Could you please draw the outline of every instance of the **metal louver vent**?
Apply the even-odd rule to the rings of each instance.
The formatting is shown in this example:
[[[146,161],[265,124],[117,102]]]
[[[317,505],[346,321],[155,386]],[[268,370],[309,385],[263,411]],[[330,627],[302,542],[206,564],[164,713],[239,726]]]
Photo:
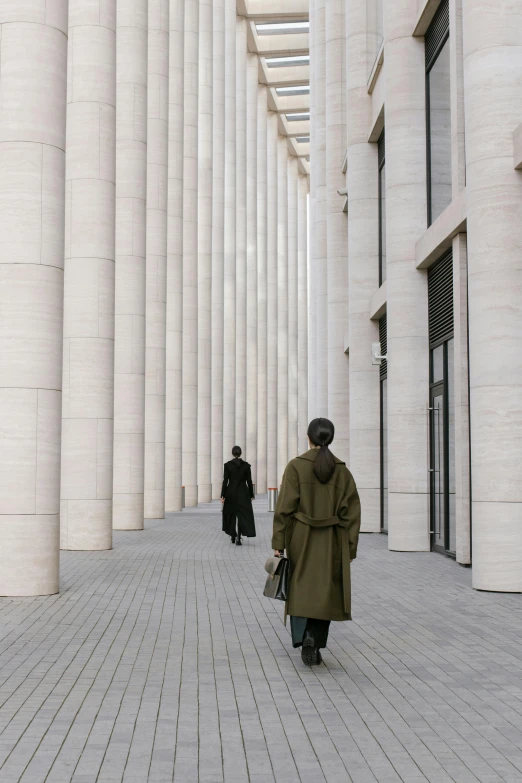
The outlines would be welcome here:
[[[442,0],[432,21],[425,35],[425,54],[426,70],[430,69],[437,57],[442,47],[449,36],[449,0]]]
[[[385,313],[379,320],[379,335],[380,339],[381,355],[383,356],[387,355],[387,316]],[[380,379],[383,380],[387,378],[387,360],[382,360],[380,367]]]
[[[379,168],[382,166],[385,160],[385,130],[383,130],[378,140],[378,162]]]
[[[451,249],[428,271],[428,296],[429,318],[429,334],[430,348],[434,348],[452,337],[454,332],[453,289],[453,258]]]

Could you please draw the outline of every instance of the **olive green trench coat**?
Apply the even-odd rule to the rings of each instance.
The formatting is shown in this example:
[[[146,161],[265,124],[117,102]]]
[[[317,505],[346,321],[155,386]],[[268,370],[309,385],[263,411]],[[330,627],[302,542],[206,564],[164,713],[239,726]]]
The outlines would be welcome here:
[[[344,463],[336,458],[335,472],[327,484],[321,484],[313,472],[317,451],[313,449],[288,463],[284,474],[274,518],[272,545],[274,549],[285,549],[291,565],[291,579],[286,611],[290,615],[325,620],[338,621],[351,620],[350,561],[356,557],[360,525],[360,502],[354,479]]]

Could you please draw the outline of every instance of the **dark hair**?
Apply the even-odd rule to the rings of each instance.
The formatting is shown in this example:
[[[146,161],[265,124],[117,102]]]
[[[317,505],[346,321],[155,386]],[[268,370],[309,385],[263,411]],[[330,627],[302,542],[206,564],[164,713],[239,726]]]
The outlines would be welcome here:
[[[333,423],[329,420],[325,418],[315,418],[309,425],[307,434],[309,439],[313,445],[320,447],[314,465],[314,472],[319,481],[324,484],[328,482],[332,477],[335,471],[336,464],[332,453],[329,448],[334,438],[335,430]]]
[[[240,447],[238,446],[234,446],[232,450],[232,454],[235,459],[239,459],[242,453],[242,451]]]

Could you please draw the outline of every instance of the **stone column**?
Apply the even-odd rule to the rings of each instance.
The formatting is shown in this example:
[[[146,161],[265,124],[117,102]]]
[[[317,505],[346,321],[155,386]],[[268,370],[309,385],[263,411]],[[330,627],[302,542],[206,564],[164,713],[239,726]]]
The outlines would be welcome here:
[[[471,564],[471,509],[470,486],[470,422],[469,399],[468,314],[468,275],[467,252],[467,234],[461,233],[453,239],[453,292],[454,314],[454,380],[455,474],[455,509],[456,561],[463,564]],[[453,426],[450,410],[449,427]]]
[[[65,182],[65,135],[67,51],[67,4],[62,4],[47,16],[44,4],[4,3],[0,17],[0,33],[2,44],[0,110],[0,296],[0,408],[2,420],[0,446],[0,596],[46,595],[58,592],[59,581],[60,434],[61,430],[62,351]]]
[[[372,364],[371,344],[379,341],[379,323],[368,318],[368,303],[379,286],[379,222],[377,145],[368,143],[368,129],[371,125],[372,113],[372,100],[367,91],[367,68],[368,46],[371,39],[368,33],[366,7],[364,3],[357,2],[346,5],[347,107],[347,167],[346,184],[348,198],[349,335],[354,337],[350,341],[349,352],[350,468],[356,477],[364,512],[362,523],[364,532],[378,532],[381,526],[380,497],[380,388],[379,367]]]
[[[268,390],[267,377],[267,330],[268,326],[267,309],[267,119],[267,86],[257,84],[257,91],[257,317],[257,349],[258,353],[257,372],[257,474],[256,487],[258,494],[267,492],[267,394]]]
[[[473,511],[473,586],[478,589],[497,591],[522,591],[521,483],[520,470],[522,454],[522,409],[521,405],[522,367],[521,341],[522,337],[522,173],[513,169],[513,133],[522,115],[522,18],[518,0],[507,0],[500,4],[467,0],[463,5],[468,245],[469,329]]]
[[[295,458],[298,454],[298,164],[296,156],[288,157],[288,298],[287,302],[288,314],[288,460]]]
[[[146,283],[145,260],[147,159],[147,0],[117,0],[116,123],[115,327],[114,382],[114,464],[113,487],[113,529],[140,530],[144,525],[144,436],[145,414],[145,291]]]
[[[211,388],[212,290],[212,212],[213,122],[212,113],[213,105],[212,82],[213,64],[212,45],[213,39],[212,0],[200,0],[199,37],[199,105],[198,178],[198,405],[197,468],[198,502],[211,502],[211,415],[212,411]]]
[[[236,338],[236,413],[235,436],[236,442],[245,452],[246,446],[246,424],[247,340],[246,336],[247,322],[247,212],[246,208],[247,194],[247,180],[246,97],[247,69],[247,20],[243,17],[237,17],[236,68],[236,318],[235,322]]]
[[[212,317],[211,402],[212,406],[211,435],[211,468],[212,498],[220,498],[223,473],[223,372],[224,310],[223,306],[224,284],[224,189],[225,165],[225,0],[213,0],[213,132],[212,205]]]
[[[167,226],[168,136],[169,0],[148,0],[147,152],[146,257],[145,414],[144,514],[145,518],[164,518],[165,512],[165,391]]]
[[[182,368],[183,303],[183,180],[184,158],[184,14],[185,0],[169,0],[169,34],[168,181],[167,266],[166,351],[166,416],[165,439],[165,503],[167,512],[180,511],[182,506]]]
[[[308,415],[308,342],[309,338],[308,321],[308,211],[307,207],[308,195],[308,184],[306,175],[298,175],[298,234],[297,238],[298,246],[298,452],[303,454],[308,448],[307,431],[309,422]]]
[[[278,322],[277,340],[278,350],[277,389],[277,478],[278,482],[276,486],[280,485],[288,459],[288,326],[289,322],[288,315],[288,159],[287,142],[285,137],[277,136],[277,262]]]
[[[415,269],[415,243],[426,229],[426,154],[424,41],[410,36],[417,17],[417,0],[404,0],[399,7],[394,3],[386,3],[384,10],[385,43],[386,131],[387,290],[388,380],[389,547],[394,550],[417,551],[429,550],[428,489],[427,397],[429,386],[429,372],[428,315],[426,273]]]
[[[346,336],[348,332],[349,293],[348,276],[348,242],[347,217],[343,211],[344,199],[338,191],[345,188],[345,176],[342,171],[343,163],[346,152],[346,110],[345,61],[345,0],[329,0],[326,4],[326,155],[327,263],[328,344],[327,349],[328,375],[328,416],[334,423],[336,429],[334,451],[339,458],[349,462],[349,367],[348,356],[344,353]]]
[[[61,505],[60,536],[63,549],[96,550],[111,549],[112,543],[114,364],[114,323],[116,64],[116,0],[102,0],[94,6],[85,4],[82,0],[72,0],[69,4],[69,25],[66,199],[62,436]]]
[[[309,278],[310,282],[309,313],[310,322],[308,355],[309,363],[308,390],[308,421],[317,417],[317,318],[316,257],[316,231],[317,209],[316,191],[317,173],[317,158],[316,87],[316,19],[315,8],[316,0],[310,0],[309,17],[310,31],[309,35],[310,57],[310,144],[311,150],[310,159],[309,234]]]
[[[258,421],[258,302],[258,279],[257,275],[258,255],[257,211],[258,184],[257,179],[257,142],[258,70],[258,55],[249,53],[247,59],[247,125],[246,129],[247,137],[246,155],[247,172],[247,308],[246,405],[246,458],[251,464],[254,483],[258,484],[257,459]]]
[[[314,233],[315,244],[314,263],[314,282],[316,306],[316,338],[317,416],[328,417],[328,318],[327,295],[327,246],[326,195],[326,95],[325,9],[326,0],[316,0],[314,19],[315,28],[314,43],[315,74],[314,79],[314,125],[315,139],[313,153],[316,159],[315,168],[315,210]]]
[[[184,65],[184,88],[183,212],[183,328],[182,381],[182,478],[185,489],[185,506],[190,507],[198,504],[197,480],[198,414],[198,135],[199,115],[198,108],[199,76],[199,0],[185,0]]]
[[[236,118],[236,0],[225,0],[225,203],[224,226],[224,379],[223,402],[223,457],[225,461],[231,459],[231,450],[235,444],[236,394]]]
[[[267,178],[267,484],[269,489],[279,487],[277,464],[278,452],[277,448],[278,440],[278,175],[277,171],[278,149],[278,118],[276,113],[268,111],[267,130],[267,158],[266,162]]]

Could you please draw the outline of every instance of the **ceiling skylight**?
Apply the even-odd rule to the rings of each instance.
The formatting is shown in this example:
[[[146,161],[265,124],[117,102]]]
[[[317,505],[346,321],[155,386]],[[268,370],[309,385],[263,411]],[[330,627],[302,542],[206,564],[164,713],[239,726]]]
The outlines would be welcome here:
[[[297,113],[288,113],[285,115],[287,120],[290,122],[301,121],[306,121],[310,119],[310,112],[299,112]]]
[[[300,95],[308,95],[310,92],[310,85],[298,85],[296,86],[285,86],[277,87],[276,90],[277,95],[284,97]]]
[[[310,136],[297,136],[296,138],[296,142],[301,143],[309,143],[310,141]]]
[[[294,56],[276,57],[266,58],[266,63],[269,68],[279,67],[300,66],[308,65],[310,60],[309,55],[292,55]]]
[[[305,33],[309,32],[309,21],[301,21],[297,22],[260,23],[256,24],[257,34],[264,35]]]

